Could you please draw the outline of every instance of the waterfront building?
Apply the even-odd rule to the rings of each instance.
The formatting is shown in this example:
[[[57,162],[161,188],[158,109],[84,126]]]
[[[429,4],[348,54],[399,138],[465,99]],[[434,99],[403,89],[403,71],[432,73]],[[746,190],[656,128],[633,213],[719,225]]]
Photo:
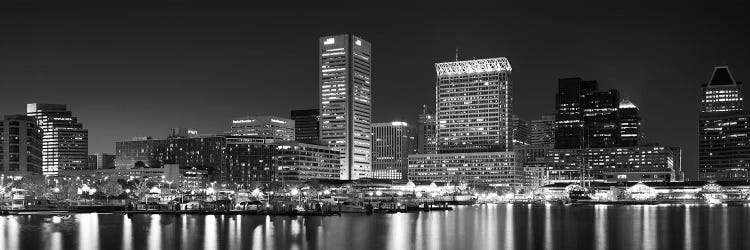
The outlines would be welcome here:
[[[419,116],[419,123],[417,129],[417,152],[420,154],[430,154],[437,153],[437,132],[436,128],[437,124],[436,122],[435,115],[431,113],[427,113],[426,107],[427,106],[423,105],[423,112]]]
[[[6,177],[18,177],[42,174],[42,131],[35,118],[23,115],[6,115],[3,120],[0,120],[0,174]]]
[[[134,138],[130,140],[116,142],[116,147],[115,168],[120,169],[143,168],[159,168],[166,164],[177,164],[186,168],[192,168],[194,167],[207,170],[212,181],[218,180],[221,175],[221,165],[224,159],[224,148],[226,144],[225,136],[202,135],[204,136],[186,137],[187,138],[178,137],[162,139],[155,139],[148,137]]]
[[[701,101],[701,111],[699,115],[699,179],[704,180],[750,180],[750,112],[743,109],[743,97],[740,90],[741,82],[736,81],[727,66],[714,67],[714,71],[708,83],[702,85],[703,95]]]
[[[373,134],[373,147],[372,178],[383,179],[406,179],[408,170],[408,155],[416,153],[414,131],[406,122],[395,121],[386,123],[374,123],[372,128]]]
[[[278,171],[278,177],[282,182],[287,183],[299,182],[317,180],[339,180],[341,173],[340,152],[327,146],[295,142],[282,142],[275,146],[275,165]]]
[[[88,155],[88,168],[86,169],[110,169],[115,168],[115,155],[108,154],[102,153],[97,153],[93,154]]]
[[[294,120],[295,128],[295,141],[306,143],[320,143],[320,113],[319,109],[304,109],[300,110],[291,110],[291,119]]]
[[[321,119],[320,136],[322,142],[342,152],[341,157],[342,166],[341,179],[346,180],[353,180],[371,176],[371,149],[372,145],[371,130],[372,119],[371,114],[371,88],[372,80],[371,65],[372,59],[370,43],[359,37],[353,35],[343,34],[345,35],[324,36],[319,39],[319,58],[320,114]]]
[[[163,188],[172,188],[188,190],[194,190],[206,188],[209,178],[207,170],[196,167],[185,167],[178,164],[165,164],[157,168],[119,169],[96,169],[74,170],[61,170],[58,174],[57,178],[86,178],[96,180],[102,180],[109,179],[130,181],[131,180],[146,181],[159,184]]]
[[[452,181],[456,183],[464,183],[471,186],[517,187],[522,187],[524,182],[522,170],[517,165],[514,152],[478,152],[476,153],[450,153],[428,154],[417,154],[409,155],[408,179],[414,181]]]
[[[681,167],[674,163],[680,164],[679,157],[680,153],[677,147],[668,147],[657,145],[644,145],[635,147],[586,148],[582,149],[552,149],[547,153],[546,164],[549,183],[586,181],[593,182],[621,182],[625,181],[660,182],[677,181]]]
[[[532,120],[530,123],[530,145],[554,145],[555,141],[555,114],[549,115],[542,115],[540,119]]]
[[[510,122],[512,110],[512,83],[510,78],[512,69],[506,57],[486,59],[438,63],[435,65],[437,77],[436,90],[436,113],[438,148],[438,153],[502,152],[511,150],[513,146]]]
[[[530,144],[531,136],[530,125],[528,121],[522,119],[515,115],[512,114],[510,124],[511,131],[512,141],[514,148],[516,147],[528,145]]]
[[[232,119],[231,130],[227,134],[235,136],[253,137],[263,139],[270,139],[280,141],[295,141],[295,124],[294,120],[273,116],[246,116]]]
[[[620,136],[620,146],[625,147],[631,147],[639,145],[644,136],[643,134],[642,123],[639,113],[638,107],[631,102],[627,100],[622,100],[619,104],[619,108]]]
[[[67,108],[64,104],[44,104],[32,103],[27,105],[27,115],[36,118],[38,126],[42,129],[43,133],[42,146],[42,166],[44,175],[55,175],[61,169],[86,169],[88,166],[87,162],[88,154],[88,132],[77,120]]]

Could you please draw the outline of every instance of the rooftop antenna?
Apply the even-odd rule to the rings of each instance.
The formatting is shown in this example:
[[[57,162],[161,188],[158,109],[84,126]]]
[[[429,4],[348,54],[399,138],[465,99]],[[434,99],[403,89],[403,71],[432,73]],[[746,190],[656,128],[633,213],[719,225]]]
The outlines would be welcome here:
[[[458,60],[458,56],[459,50],[460,49],[456,48],[455,55],[455,60],[457,63]]]

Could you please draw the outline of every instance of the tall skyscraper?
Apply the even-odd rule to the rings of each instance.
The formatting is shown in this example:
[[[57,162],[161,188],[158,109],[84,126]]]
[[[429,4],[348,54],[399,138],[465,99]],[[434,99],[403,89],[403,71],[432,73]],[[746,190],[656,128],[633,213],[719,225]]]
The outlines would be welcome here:
[[[582,146],[582,142],[584,126],[583,113],[583,97],[585,93],[595,91],[597,87],[597,81],[585,81],[580,78],[566,78],[558,80],[558,92],[556,95],[556,119],[555,142],[555,148],[561,149],[566,148],[578,148]]]
[[[419,116],[419,123],[417,129],[417,152],[420,154],[432,154],[437,153],[437,145],[436,122],[435,115],[427,113],[426,106],[423,105],[423,112]]]
[[[555,139],[555,133],[554,135],[555,127],[555,114],[549,115],[542,115],[540,119],[532,120],[530,124],[530,145],[554,145]]]
[[[631,102],[627,100],[623,100],[619,103],[619,107],[620,137],[620,146],[625,147],[629,147],[638,146],[643,138],[643,132],[641,119],[639,114],[639,110],[636,105]]]
[[[75,170],[87,168],[88,148],[88,132],[67,109],[66,105],[60,104],[41,104],[33,103],[27,105],[27,115],[36,118],[38,126],[42,129],[43,133],[42,146],[43,171],[45,175],[53,175],[57,174],[58,170],[67,169]]]
[[[607,91],[595,91],[587,93],[584,96],[582,105],[583,111],[584,131],[583,135],[584,147],[589,148],[596,148],[615,147],[619,145],[619,123],[618,119],[619,93],[617,90],[609,90]]]
[[[406,179],[408,170],[408,155],[416,153],[414,133],[413,129],[405,122],[394,121],[389,123],[373,123],[373,144],[372,177],[380,179]]]
[[[740,89],[741,82],[735,81],[727,66],[715,67],[708,84],[702,84],[703,95],[701,102],[701,111],[699,115],[699,178],[703,180],[741,180],[746,181],[750,180],[750,112],[743,110],[743,99]]]
[[[232,119],[231,130],[226,133],[236,136],[244,136],[253,137],[261,139],[270,139],[280,141],[294,141],[295,137],[295,124],[294,120],[272,116],[250,116],[246,117],[241,117]]]
[[[372,144],[371,131],[371,86],[372,82],[371,66],[372,60],[370,43],[356,36],[347,34],[343,35],[327,36],[319,38],[320,72],[319,76],[321,125],[320,133],[322,142],[342,152],[342,171],[341,179],[352,180],[371,176],[371,148]]]
[[[732,111],[736,111],[743,110],[743,99],[740,88],[742,82],[737,82],[731,74],[728,66],[718,66],[720,67],[715,67],[709,82],[702,85],[703,95],[701,101],[701,113],[708,113]]]
[[[23,115],[6,115],[3,120],[0,120],[0,173],[7,177],[18,177],[42,174],[42,130],[38,127],[36,119]]]
[[[295,141],[307,143],[319,143],[320,139],[320,114],[319,109],[306,109],[302,110],[291,110],[291,119],[295,121]]]
[[[510,124],[510,116],[512,112],[512,83],[510,78],[512,69],[506,58],[485,59],[439,63],[436,64],[437,81],[436,85],[436,112],[438,147],[438,153],[496,152],[512,150],[512,138]]]

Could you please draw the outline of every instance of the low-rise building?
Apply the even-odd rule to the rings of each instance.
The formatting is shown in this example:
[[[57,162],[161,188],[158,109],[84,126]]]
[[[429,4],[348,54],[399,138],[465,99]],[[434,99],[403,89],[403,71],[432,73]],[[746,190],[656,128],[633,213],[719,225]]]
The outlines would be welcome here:
[[[409,155],[408,160],[409,164],[408,173],[409,180],[416,181],[453,181],[459,183],[467,183],[468,185],[483,186],[512,187],[521,187],[523,184],[523,173],[516,161],[515,152],[481,152],[477,153],[424,154],[417,154]]]

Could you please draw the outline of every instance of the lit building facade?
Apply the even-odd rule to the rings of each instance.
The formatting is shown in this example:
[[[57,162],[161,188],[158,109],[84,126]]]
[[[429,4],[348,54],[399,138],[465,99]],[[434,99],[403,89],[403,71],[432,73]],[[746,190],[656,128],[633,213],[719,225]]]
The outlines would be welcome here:
[[[295,141],[295,120],[272,116],[249,116],[247,117],[241,117],[232,119],[231,130],[227,133],[233,136],[237,136],[254,137],[262,139],[269,139],[281,141]]]
[[[348,35],[322,36],[319,41],[319,59],[320,112],[321,121],[320,134],[322,142],[342,152],[341,156],[342,168],[341,179],[352,180],[371,176],[371,149],[372,145],[371,130],[372,119],[371,114],[371,93],[372,75],[371,70],[372,60],[370,43],[359,37]]]
[[[419,154],[409,155],[408,160],[409,164],[408,173],[408,179],[414,181],[453,181],[457,183],[465,183],[469,185],[480,186],[511,187],[519,187],[523,186],[524,181],[522,169],[517,166],[514,152],[479,152],[477,153],[459,153]]]
[[[42,131],[39,127],[35,118],[23,115],[6,115],[3,120],[0,120],[0,174],[9,177],[18,177],[42,174]]]
[[[319,109],[306,109],[302,110],[291,110],[291,119],[294,120],[295,128],[295,141],[306,143],[320,143],[320,114]]]
[[[119,180],[135,180],[152,182],[161,184],[163,188],[171,188],[189,190],[201,189],[208,187],[209,174],[207,170],[194,167],[182,167],[177,164],[166,164],[160,167],[156,168],[122,169],[98,169],[76,170],[61,170],[58,174],[58,178],[88,178],[96,180],[110,179]]]
[[[512,107],[512,97],[511,66],[506,58],[494,58],[489,59],[436,63],[437,78],[436,89],[436,118],[437,124],[438,152],[442,153],[479,152],[498,152],[511,150],[513,145],[510,122]]]
[[[76,117],[73,116],[71,111],[68,111],[66,105],[60,104],[42,104],[32,103],[27,105],[27,115],[36,118],[38,126],[42,129],[43,133],[42,146],[42,159],[43,173],[46,175],[55,175],[61,169],[86,169],[88,166],[87,162],[88,154],[88,131],[84,129],[82,124],[78,122]]]
[[[542,115],[540,119],[530,121],[530,145],[554,145],[555,139],[555,115]]]
[[[406,179],[408,170],[408,155],[416,153],[416,143],[413,129],[405,122],[396,121],[387,123],[374,123],[372,128],[373,132],[373,157],[372,178],[383,179]]]
[[[647,182],[662,182],[677,181],[682,167],[674,164],[680,164],[679,158],[681,153],[677,147],[654,146],[622,147],[575,149],[555,149],[548,151],[546,159],[546,169],[547,179],[550,183],[587,181],[600,182],[622,182],[626,181]]]
[[[619,119],[620,127],[619,125],[620,133],[620,146],[627,147],[631,147],[639,145],[644,136],[642,126],[642,122],[639,113],[638,107],[631,102],[627,100],[622,100],[619,104]]]
[[[556,95],[556,119],[555,142],[555,148],[559,149],[576,148],[582,147],[582,140],[584,131],[583,106],[583,98],[586,93],[592,92],[597,90],[597,81],[585,81],[580,78],[565,78],[558,80],[558,91]]]
[[[746,181],[750,180],[750,112],[743,109],[743,97],[740,90],[741,82],[736,81],[727,66],[715,67],[708,83],[702,85],[703,95],[701,101],[701,111],[699,115],[699,179],[704,180],[712,180],[727,181],[742,180]]]
[[[186,168],[195,168],[207,170],[211,180],[218,180],[222,173],[222,163],[224,159],[224,148],[226,144],[226,136],[200,136],[183,138],[179,137],[162,139],[153,139],[149,137],[137,138],[130,140],[116,142],[116,147],[115,168],[120,169],[143,168],[159,168],[166,164],[176,164]]]
[[[613,147],[619,146],[620,136],[619,119],[618,121],[619,92],[616,90],[610,90],[606,91],[595,91],[584,94],[583,103],[582,102],[584,127],[583,135],[584,147],[590,148]]]
[[[423,107],[423,112],[419,116],[419,123],[417,129],[417,152],[420,154],[432,154],[437,153],[437,132],[436,128],[437,124],[436,122],[435,115],[427,113],[425,105]]]

